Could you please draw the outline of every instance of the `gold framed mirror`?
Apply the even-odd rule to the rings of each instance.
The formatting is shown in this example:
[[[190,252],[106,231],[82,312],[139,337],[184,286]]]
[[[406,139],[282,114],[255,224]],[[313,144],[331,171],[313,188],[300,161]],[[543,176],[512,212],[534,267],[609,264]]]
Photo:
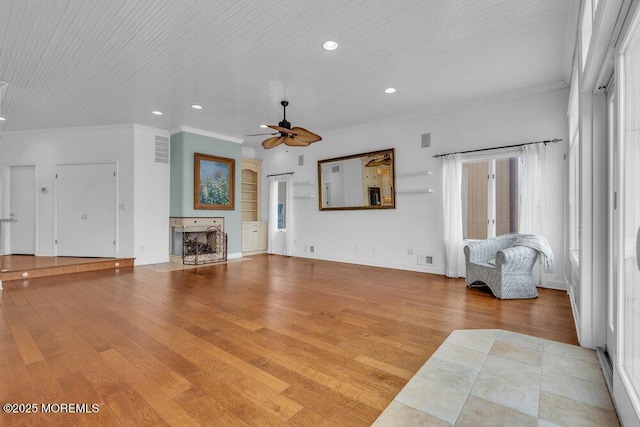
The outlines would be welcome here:
[[[327,210],[383,209],[392,209],[396,208],[395,193],[395,155],[394,148],[318,161],[318,181],[319,207],[320,211]]]

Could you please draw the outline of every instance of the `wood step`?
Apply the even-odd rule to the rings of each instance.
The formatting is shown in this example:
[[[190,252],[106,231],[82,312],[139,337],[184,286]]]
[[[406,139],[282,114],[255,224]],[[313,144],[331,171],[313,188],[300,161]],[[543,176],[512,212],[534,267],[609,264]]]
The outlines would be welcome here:
[[[65,274],[130,267],[133,267],[135,258],[120,258],[106,259],[108,258],[82,259],[77,258],[66,261],[60,261],[63,257],[22,257],[23,261],[15,263],[2,262],[1,266],[4,271],[0,272],[0,281],[17,280],[32,278],[45,277]],[[27,258],[32,258],[34,262],[23,262]],[[51,259],[53,261],[43,260],[43,258]]]

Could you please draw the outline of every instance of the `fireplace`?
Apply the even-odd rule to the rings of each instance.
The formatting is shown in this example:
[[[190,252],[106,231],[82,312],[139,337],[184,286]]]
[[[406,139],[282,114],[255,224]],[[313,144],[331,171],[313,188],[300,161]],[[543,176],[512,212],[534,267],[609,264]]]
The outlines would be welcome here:
[[[227,236],[224,232],[224,218],[216,217],[172,217],[170,220],[170,261],[178,263],[196,265],[226,261],[227,257]]]

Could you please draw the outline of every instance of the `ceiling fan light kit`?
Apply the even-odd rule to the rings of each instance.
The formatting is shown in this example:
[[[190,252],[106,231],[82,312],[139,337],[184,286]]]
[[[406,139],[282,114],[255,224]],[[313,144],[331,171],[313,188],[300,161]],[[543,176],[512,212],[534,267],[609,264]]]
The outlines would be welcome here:
[[[278,123],[278,125],[268,125],[266,126],[278,132],[269,134],[270,135],[275,135],[263,141],[262,146],[266,149],[272,148],[284,143],[285,145],[292,146],[307,146],[315,142],[322,140],[320,136],[301,127],[292,127],[290,122],[286,121],[286,108],[290,103],[284,99],[281,103],[283,107],[283,120]]]

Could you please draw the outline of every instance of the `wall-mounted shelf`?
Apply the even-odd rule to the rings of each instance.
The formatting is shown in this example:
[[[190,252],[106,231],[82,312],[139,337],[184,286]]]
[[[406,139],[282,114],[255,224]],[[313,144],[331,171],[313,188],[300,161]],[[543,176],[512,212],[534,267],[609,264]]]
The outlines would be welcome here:
[[[400,191],[402,190],[396,191],[396,194],[427,194],[435,192],[432,190],[434,189],[415,189],[413,190],[408,190]]]
[[[429,176],[433,175],[433,171],[415,171],[413,172],[404,173],[400,174],[396,173],[395,177],[397,178],[414,177],[425,176]]]

